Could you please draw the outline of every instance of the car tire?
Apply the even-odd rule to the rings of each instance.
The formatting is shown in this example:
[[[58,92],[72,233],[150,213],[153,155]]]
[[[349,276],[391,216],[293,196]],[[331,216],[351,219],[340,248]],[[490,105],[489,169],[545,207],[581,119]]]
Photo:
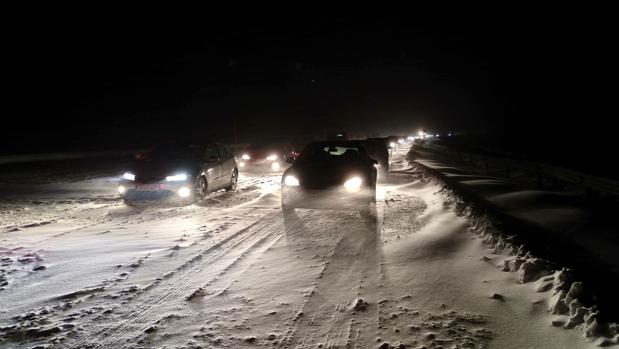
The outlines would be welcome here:
[[[225,189],[227,191],[236,191],[238,183],[238,170],[236,169],[232,172],[231,176],[230,183]]]
[[[196,183],[193,197],[193,201],[198,204],[199,204],[203,203],[206,199],[208,195],[208,183],[205,177],[201,176],[197,179]]]

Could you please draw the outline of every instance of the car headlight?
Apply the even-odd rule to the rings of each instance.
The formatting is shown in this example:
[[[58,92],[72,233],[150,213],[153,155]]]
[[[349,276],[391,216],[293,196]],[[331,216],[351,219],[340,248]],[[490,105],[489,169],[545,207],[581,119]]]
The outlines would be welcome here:
[[[128,172],[127,172],[123,174],[123,178],[130,181],[134,181],[135,179],[135,174]]]
[[[248,154],[244,154],[240,157],[244,160],[250,160],[251,158]]]
[[[181,197],[185,198],[190,196],[191,192],[189,188],[187,187],[181,187],[178,191],[178,195]]]
[[[274,154],[272,154],[266,157],[267,162],[268,161],[275,161],[277,158],[278,157]]]
[[[284,184],[287,186],[299,186],[299,180],[295,177],[292,175],[287,175],[284,179]]]
[[[344,186],[347,190],[352,191],[356,191],[360,188],[362,183],[362,179],[359,177],[353,177],[349,179],[344,183]]]
[[[118,193],[122,195],[123,194],[126,192],[126,187],[125,187],[121,185],[119,187],[118,185],[117,191],[118,189]]]
[[[183,173],[179,174],[173,175],[172,176],[168,176],[164,179],[169,182],[176,181],[183,181],[187,180],[188,177],[187,174]]]

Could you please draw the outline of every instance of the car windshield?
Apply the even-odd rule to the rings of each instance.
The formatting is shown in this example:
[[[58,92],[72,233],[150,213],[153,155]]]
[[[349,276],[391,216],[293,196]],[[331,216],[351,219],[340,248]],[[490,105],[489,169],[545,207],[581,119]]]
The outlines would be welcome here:
[[[198,159],[203,156],[205,151],[203,146],[199,145],[191,145],[187,146],[176,146],[160,147],[156,148],[148,154],[147,158],[155,161],[160,160],[190,159]]]
[[[336,161],[357,161],[363,158],[363,151],[358,147],[354,145],[334,144],[313,144],[304,149],[298,161],[303,162],[313,162]]]

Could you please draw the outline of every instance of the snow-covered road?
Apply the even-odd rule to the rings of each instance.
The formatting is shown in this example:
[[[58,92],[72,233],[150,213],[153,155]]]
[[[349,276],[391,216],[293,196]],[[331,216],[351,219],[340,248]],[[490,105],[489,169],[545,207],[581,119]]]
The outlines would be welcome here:
[[[551,287],[519,283],[519,275],[496,268],[510,257],[485,244],[471,229],[477,223],[459,213],[458,204],[441,186],[404,161],[405,148],[394,156],[397,172],[378,188],[378,222],[371,222],[352,212],[296,210],[295,216],[284,219],[280,210],[279,175],[242,176],[237,193],[216,193],[206,205],[179,207],[152,206],[128,207],[114,195],[114,178],[98,178],[77,182],[18,186],[12,183],[0,203],[0,347],[109,348],[165,347],[170,348],[394,348],[585,348],[596,344],[585,339],[581,332],[550,326],[555,317],[548,312]],[[552,284],[556,274],[539,281]]]

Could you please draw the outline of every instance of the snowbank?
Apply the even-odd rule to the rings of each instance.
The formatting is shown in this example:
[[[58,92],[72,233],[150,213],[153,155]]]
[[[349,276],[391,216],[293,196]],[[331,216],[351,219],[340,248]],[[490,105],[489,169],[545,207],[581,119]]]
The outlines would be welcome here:
[[[534,225],[534,231],[554,235],[543,237],[543,241],[553,242],[560,246],[558,239],[564,239],[566,232],[574,232],[573,228],[585,225],[589,216],[587,211],[574,203],[573,197],[563,194],[541,191],[523,190],[515,185],[498,179],[480,176],[458,167],[438,161],[425,152],[422,156],[415,152],[413,167],[417,167],[428,176],[438,179],[444,184],[443,192],[452,198],[461,215],[474,222],[471,231],[493,248],[495,254],[505,254],[509,256],[495,266],[506,272],[517,273],[521,284],[531,286],[545,296],[538,300],[539,304],[545,304],[549,313],[553,315],[552,326],[581,330],[585,337],[592,340],[599,346],[611,346],[619,344],[619,326],[615,323],[605,323],[601,318],[595,295],[588,290],[583,282],[576,280],[572,269],[566,268],[534,254],[527,243],[532,241],[504,231],[506,220],[512,230],[516,227],[527,229]],[[609,255],[607,260],[616,263],[616,255]],[[490,258],[484,257],[484,261],[493,262]],[[596,248],[594,257],[600,257]],[[492,217],[488,212],[499,213]],[[495,299],[502,299],[501,295],[497,294]],[[607,246],[607,250],[618,250]]]

